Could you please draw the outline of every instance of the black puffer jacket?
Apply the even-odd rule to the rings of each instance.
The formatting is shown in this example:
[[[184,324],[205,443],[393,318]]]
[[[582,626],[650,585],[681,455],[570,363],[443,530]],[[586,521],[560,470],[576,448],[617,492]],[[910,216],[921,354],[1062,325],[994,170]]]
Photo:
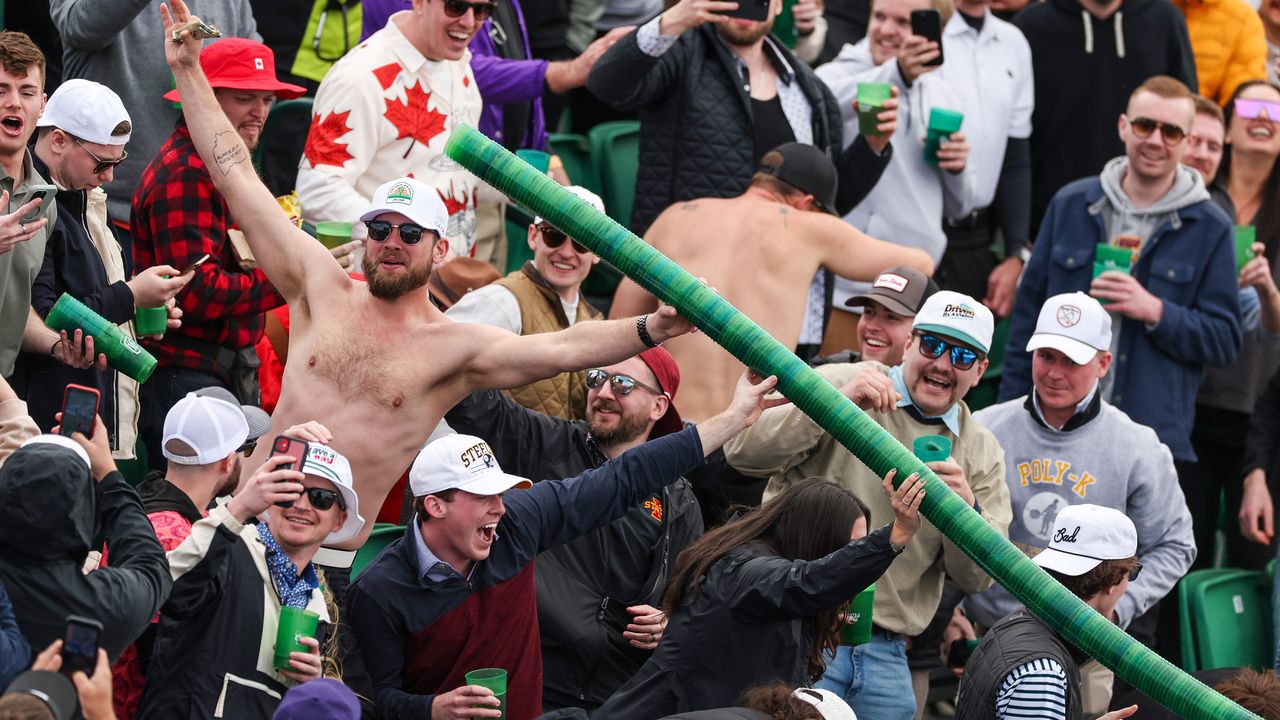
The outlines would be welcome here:
[[[0,579],[9,593],[20,628],[33,647],[41,650],[64,635],[66,615],[73,614],[98,620],[104,626],[99,645],[106,649],[112,662],[144,631],[169,594],[172,583],[166,558],[135,491],[117,471],[95,484],[83,459],[67,448],[41,443],[21,448],[6,460],[0,472]],[[111,566],[84,575],[81,567],[97,533],[104,532],[111,549]]]
[[[630,229],[642,235],[657,216],[672,203],[702,197],[733,197],[745,191],[755,170],[751,103],[731,53],[712,27],[704,25],[684,33],[659,59],[640,51],[635,32],[627,35],[606,52],[591,70],[587,87],[593,94],[619,111],[640,110],[640,161]],[[777,43],[812,106],[813,144],[827,152],[840,171],[840,193],[837,210],[843,215],[874,186],[890,155],[876,156],[861,138],[843,153],[841,112],[832,93],[809,68]]]

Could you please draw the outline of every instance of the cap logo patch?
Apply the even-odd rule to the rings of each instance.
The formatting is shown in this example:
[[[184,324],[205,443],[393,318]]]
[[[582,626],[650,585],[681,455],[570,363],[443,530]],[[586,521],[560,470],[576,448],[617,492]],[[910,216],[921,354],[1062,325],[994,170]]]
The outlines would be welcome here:
[[[1082,311],[1079,307],[1071,305],[1063,305],[1058,310],[1056,314],[1057,321],[1062,327],[1067,328],[1075,326],[1080,320],[1082,316]]]
[[[412,205],[414,193],[412,186],[407,183],[397,183],[388,190],[386,200],[387,204],[399,204]]]
[[[902,276],[891,273],[883,273],[874,280],[873,288],[886,288],[900,293],[905,291],[909,283],[908,279]]]
[[[465,449],[459,456],[464,467],[474,474],[483,472],[496,467],[496,462],[488,443],[482,442]]]
[[[265,71],[265,65],[263,59],[256,56],[253,60],[255,68],[261,71]]]
[[[954,317],[958,318],[975,319],[977,314],[969,306],[960,304],[949,304],[945,306],[942,314],[944,318]]]
[[[1081,529],[1081,526],[1077,526],[1069,535],[1065,527],[1058,529],[1053,539],[1053,543],[1075,543],[1078,535]]]

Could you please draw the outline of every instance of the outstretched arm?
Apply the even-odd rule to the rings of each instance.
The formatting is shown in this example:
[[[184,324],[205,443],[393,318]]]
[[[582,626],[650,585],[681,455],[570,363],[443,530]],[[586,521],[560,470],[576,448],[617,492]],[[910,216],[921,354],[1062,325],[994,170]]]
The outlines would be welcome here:
[[[305,297],[305,282],[319,283],[331,288],[346,281],[346,275],[329,252],[290,222],[254,171],[248,149],[222,111],[199,63],[202,42],[184,31],[179,42],[172,41],[172,30],[194,20],[183,0],[171,0],[172,6],[160,5],[164,26],[164,50],[182,98],[182,108],[193,141],[215,185],[226,201],[236,221],[243,230],[258,263],[277,290],[291,303]]]
[[[819,231],[814,235],[820,255],[820,261],[823,266],[840,276],[854,280],[870,281],[887,268],[899,265],[910,267],[926,274],[934,272],[934,263],[928,253],[920,249],[903,246],[870,237],[836,217],[827,215],[811,214],[806,216]]]

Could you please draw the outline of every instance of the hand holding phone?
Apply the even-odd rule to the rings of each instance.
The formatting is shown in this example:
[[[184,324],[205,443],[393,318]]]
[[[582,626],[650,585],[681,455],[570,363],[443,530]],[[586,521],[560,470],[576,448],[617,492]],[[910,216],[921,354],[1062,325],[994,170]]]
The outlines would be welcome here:
[[[60,434],[69,438],[76,432],[80,432],[87,438],[92,438],[100,400],[100,393],[97,389],[74,384],[70,384],[65,387],[60,428]]]
[[[11,195],[8,191],[0,191],[0,255],[7,253],[19,244],[33,238],[49,224],[48,218],[40,217],[44,194],[40,196],[39,202],[29,194],[26,199],[19,203],[14,211],[9,212]],[[48,188],[52,186],[37,186],[37,188]]]
[[[70,679],[76,671],[84,672],[87,677],[92,677],[98,660],[99,638],[103,629],[101,623],[93,619],[69,614],[66,618],[66,627],[61,650],[62,662],[60,672]]]
[[[927,41],[937,43],[937,56],[922,62],[925,67],[935,67],[943,65],[942,38],[941,17],[939,11],[934,8],[912,10],[910,15],[912,34],[922,37]]]
[[[41,204],[30,211],[26,216],[21,219],[21,223],[31,223],[40,218],[42,212],[41,208],[48,203],[48,198],[56,195],[57,190],[56,186],[45,184],[38,184],[30,187],[27,192],[21,204],[25,205],[30,202],[37,199],[41,200]]]
[[[272,441],[272,451],[270,457],[285,457],[292,458],[292,462],[278,465],[276,469],[289,470],[301,470],[309,449],[308,442],[284,435],[279,435]],[[282,501],[274,504],[281,507],[287,508],[292,506],[292,501]]]
[[[186,275],[192,273],[210,259],[211,255],[206,253],[198,258],[184,269],[179,275]]]

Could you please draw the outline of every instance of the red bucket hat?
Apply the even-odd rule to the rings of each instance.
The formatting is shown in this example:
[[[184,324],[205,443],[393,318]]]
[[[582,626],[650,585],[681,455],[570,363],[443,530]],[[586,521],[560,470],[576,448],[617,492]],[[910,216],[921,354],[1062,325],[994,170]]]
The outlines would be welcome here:
[[[243,38],[223,38],[207,46],[201,54],[201,65],[211,87],[240,90],[273,91],[279,99],[292,99],[302,96],[307,91],[302,87],[277,80],[273,51],[263,43]],[[164,95],[164,99],[176,102],[180,101],[179,91],[175,88]]]
[[[680,381],[680,372],[675,359],[668,351],[661,347],[646,349],[638,356],[653,372],[661,389],[669,399],[668,409],[662,417],[657,420],[649,435],[649,439],[655,439],[682,430],[685,425],[674,404],[674,400]]]

